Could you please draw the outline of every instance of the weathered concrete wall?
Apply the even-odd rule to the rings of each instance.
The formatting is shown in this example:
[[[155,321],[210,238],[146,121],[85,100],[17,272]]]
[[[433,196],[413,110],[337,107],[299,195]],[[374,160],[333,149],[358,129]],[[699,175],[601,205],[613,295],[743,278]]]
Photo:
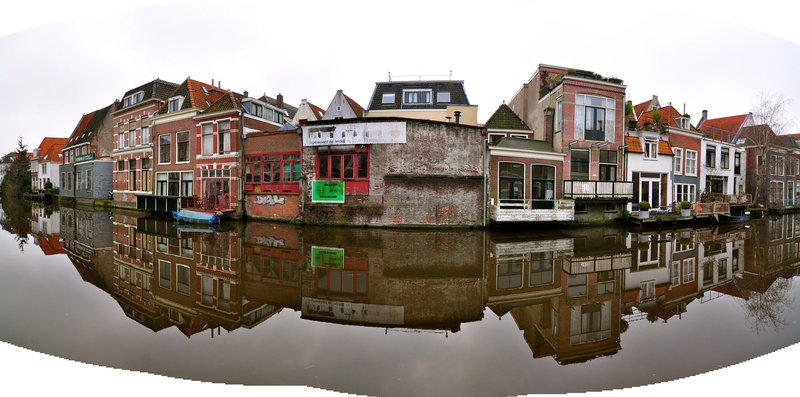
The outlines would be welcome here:
[[[483,221],[483,178],[482,173],[484,129],[450,123],[392,118],[375,118],[371,119],[345,120],[341,122],[373,123],[391,121],[401,121],[406,123],[406,143],[369,145],[369,194],[346,194],[344,204],[311,203],[311,182],[317,178],[317,147],[303,147],[303,218],[306,223],[355,224],[385,226],[399,225],[480,226]],[[331,121],[327,123],[333,124],[339,121]]]

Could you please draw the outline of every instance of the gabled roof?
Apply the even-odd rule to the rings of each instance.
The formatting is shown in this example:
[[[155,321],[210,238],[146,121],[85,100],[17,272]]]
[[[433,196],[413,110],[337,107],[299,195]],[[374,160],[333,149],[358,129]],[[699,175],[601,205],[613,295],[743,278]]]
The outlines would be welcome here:
[[[39,236],[39,245],[44,254],[47,255],[64,254],[65,252],[63,248],[63,242],[60,241],[59,235],[55,234],[54,235],[44,236]]]
[[[401,81],[377,82],[368,109],[369,111],[376,110],[419,109],[444,109],[449,105],[470,105],[464,89],[463,81],[455,80],[445,80],[443,81]],[[413,105],[403,104],[403,90],[408,90],[410,89],[430,89],[432,93],[431,100],[432,104],[425,104]],[[450,98],[449,102],[437,102],[437,92],[450,92]],[[383,93],[394,93],[394,102],[386,104],[382,103]]]
[[[361,106],[351,98],[345,94],[343,94],[343,95],[345,99],[351,107],[354,112],[358,118],[364,117],[363,116],[364,112],[364,108]]]
[[[661,112],[661,123],[676,128],[680,128],[676,120],[678,118],[683,116],[679,111],[672,106],[668,105],[657,110]],[[637,122],[637,127],[642,127],[646,123],[652,123],[653,121],[652,114],[655,110],[651,111],[648,111],[641,114]],[[690,125],[690,130],[697,131],[697,129]]]
[[[671,146],[667,141],[663,140],[659,140],[659,145],[658,152],[659,154],[670,155],[674,155]]]
[[[744,115],[731,116],[706,120],[701,124],[697,128],[711,138],[727,142],[731,142],[739,131],[747,118],[749,114],[742,114]]]
[[[316,119],[319,120],[324,116],[325,112],[325,110],[309,102],[306,102]]]
[[[184,99],[180,110],[184,110],[192,108],[197,108],[204,110],[219,99],[229,91],[223,90],[214,86],[187,78],[184,82],[169,95],[168,98],[182,96]],[[157,114],[166,114],[168,110],[169,102],[165,101],[159,109]]]
[[[486,129],[494,129],[517,130],[530,132],[530,129],[520,117],[514,113],[508,105],[502,103],[494,113],[487,121],[485,125]]]
[[[762,145],[766,144],[771,147],[781,147],[787,149],[797,149],[799,147],[796,137],[792,135],[776,135],[769,126],[765,124],[743,127],[737,139],[744,139],[746,145]],[[763,134],[768,134],[768,140],[765,140]]]
[[[129,90],[123,94],[123,99],[140,91],[143,91],[143,99],[138,103],[154,98],[162,100],[166,100],[170,95],[173,92],[178,88],[178,84],[159,79],[155,79],[138,87]],[[137,104],[133,104],[128,106],[129,107]]]
[[[650,105],[652,100],[649,100],[633,106],[634,112],[634,113],[638,119],[644,111],[645,112]]]
[[[39,146],[39,161],[48,161],[55,162],[60,161],[59,155],[64,146],[67,142],[69,138],[63,138],[45,137]]]
[[[90,141],[91,137],[94,136],[98,129],[102,127],[103,120],[115,104],[112,104],[108,106],[85,115],[81,119],[64,147],[85,143]]]
[[[231,92],[227,92],[205,109],[202,113],[210,113],[223,111],[236,109],[243,111],[245,110],[241,102],[243,96],[237,93]]]

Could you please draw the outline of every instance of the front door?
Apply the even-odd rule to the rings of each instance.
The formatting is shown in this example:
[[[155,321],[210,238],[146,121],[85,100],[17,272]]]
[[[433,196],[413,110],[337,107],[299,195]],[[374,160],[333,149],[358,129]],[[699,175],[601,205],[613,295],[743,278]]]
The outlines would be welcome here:
[[[205,192],[203,198],[205,207],[211,209],[226,209],[230,208],[230,183],[228,178],[208,178],[204,180],[204,188]]]
[[[639,190],[640,194],[639,201],[646,201],[650,203],[651,207],[660,207],[660,180],[655,178],[640,178],[640,186]]]

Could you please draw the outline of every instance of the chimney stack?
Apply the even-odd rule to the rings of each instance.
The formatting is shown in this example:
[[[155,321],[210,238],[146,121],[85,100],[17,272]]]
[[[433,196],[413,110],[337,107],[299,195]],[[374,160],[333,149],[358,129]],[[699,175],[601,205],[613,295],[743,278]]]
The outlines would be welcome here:
[[[280,92],[277,96],[276,101],[277,99],[277,107],[282,109],[284,107],[283,98],[282,94]]]
[[[244,90],[243,92],[243,96],[245,97],[249,97],[249,94],[247,90]]]
[[[457,124],[461,123],[460,122],[461,111],[455,111],[454,113],[455,119],[455,123]]]
[[[214,79],[212,78],[211,86],[213,87],[214,85]]]

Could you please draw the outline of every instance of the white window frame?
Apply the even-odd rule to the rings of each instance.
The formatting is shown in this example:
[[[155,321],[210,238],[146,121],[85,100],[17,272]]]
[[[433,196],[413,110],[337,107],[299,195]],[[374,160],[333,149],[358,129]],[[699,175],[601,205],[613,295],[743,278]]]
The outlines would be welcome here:
[[[527,139],[528,137],[528,135],[524,134],[512,134],[514,133],[510,134],[510,137],[515,138],[522,138]]]
[[[581,140],[585,140],[586,122],[586,107],[599,108],[604,109],[603,131],[604,135],[603,141],[615,141],[616,119],[615,115],[616,109],[616,99],[597,95],[577,94],[575,96],[575,138]],[[601,106],[597,100],[603,101]]]
[[[697,157],[698,152],[694,150],[685,149],[685,159],[686,163],[684,169],[684,175],[689,176],[697,176]],[[694,155],[691,160],[694,164],[694,166],[690,168],[689,166],[690,158],[690,154]]]
[[[659,140],[650,138],[643,138],[643,143],[642,143],[644,154],[644,160],[657,160]]]
[[[167,104],[167,113],[171,113],[179,111],[181,109],[184,98],[181,96],[176,96],[178,97],[173,97],[168,99]]]
[[[673,162],[673,171],[675,175],[683,175],[683,148],[673,148],[674,155]]]
[[[209,122],[201,124],[201,151],[202,155],[214,155],[214,124]],[[209,131],[205,131],[208,126]],[[206,141],[210,139],[210,143]]]
[[[695,280],[696,269],[695,268],[695,258],[687,258],[682,260],[682,267],[681,265],[682,273],[682,283],[687,283],[694,282]],[[691,272],[687,272],[687,269],[691,270]]]
[[[395,102],[395,94],[396,93],[393,92],[389,93],[383,93],[382,96],[381,100],[381,104],[394,104]]]
[[[555,124],[554,129],[554,133],[561,132],[563,128],[563,108],[562,97],[559,97],[556,101]]]
[[[182,131],[175,133],[175,149],[176,147],[175,156],[175,164],[186,164],[191,162],[191,136],[190,131]],[[186,161],[179,161],[178,157],[180,153],[179,152],[179,145],[180,143],[178,139],[181,134],[185,134],[189,137],[186,141],[187,148]]]
[[[402,97],[402,105],[431,105],[433,98],[433,93],[432,89],[404,89]],[[406,93],[427,93],[428,102],[406,102]]]
[[[439,103],[450,103],[451,101],[451,93],[448,91],[441,91],[436,93],[436,102]]]
[[[493,141],[491,139],[492,136],[506,137],[506,134],[504,133],[490,133],[486,135],[488,136],[487,137],[486,140],[489,142]]]

